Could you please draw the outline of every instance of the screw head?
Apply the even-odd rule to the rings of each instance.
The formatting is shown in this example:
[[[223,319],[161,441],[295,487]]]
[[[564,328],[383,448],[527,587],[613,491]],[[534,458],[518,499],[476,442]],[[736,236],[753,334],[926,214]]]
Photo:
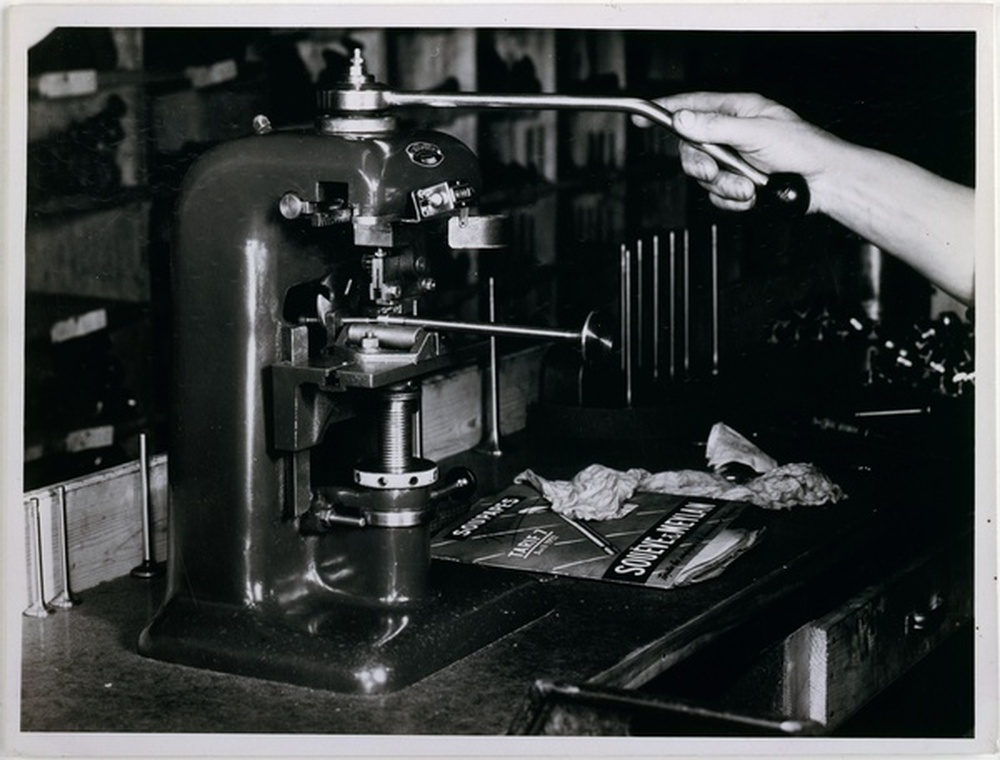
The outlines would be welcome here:
[[[253,118],[252,125],[255,134],[260,135],[268,134],[274,130],[268,117],[262,114],[258,114]]]
[[[304,203],[295,193],[289,192],[283,195],[279,202],[279,211],[284,218],[290,220],[298,218],[303,213]]]

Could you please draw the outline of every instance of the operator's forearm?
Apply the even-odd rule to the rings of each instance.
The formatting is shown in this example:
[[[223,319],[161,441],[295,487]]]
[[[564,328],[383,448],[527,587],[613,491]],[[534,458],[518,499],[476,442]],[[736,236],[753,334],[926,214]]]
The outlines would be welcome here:
[[[975,210],[974,191],[944,179],[898,157],[834,140],[829,147],[829,162],[825,171],[811,181],[815,209],[825,213],[872,243],[903,259],[947,292],[966,303],[972,304],[974,279]]]

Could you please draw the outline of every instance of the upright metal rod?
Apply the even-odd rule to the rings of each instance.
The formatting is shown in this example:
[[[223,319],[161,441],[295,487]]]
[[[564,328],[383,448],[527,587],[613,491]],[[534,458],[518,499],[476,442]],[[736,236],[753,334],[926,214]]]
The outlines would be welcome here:
[[[486,422],[486,427],[482,444],[479,450],[492,456],[500,456],[502,452],[500,445],[499,369],[498,344],[498,338],[493,334],[489,339],[490,351],[490,363],[488,384],[489,404],[489,412]],[[496,307],[495,278],[491,276],[488,280],[488,317],[491,324],[496,323]]]
[[[150,498],[147,441],[145,433],[139,433],[140,457],[140,476],[143,543],[143,559],[147,562],[152,561],[152,555],[150,521]]]
[[[719,274],[718,247],[718,229],[716,224],[711,224],[711,255],[712,277],[712,374],[717,375],[719,371]]]
[[[640,238],[636,243],[636,309],[637,313],[636,332],[636,366],[641,369],[644,365],[644,333],[643,324],[645,320],[644,295],[645,288],[644,284],[645,276],[643,249],[643,242]]]
[[[633,402],[633,328],[632,321],[633,317],[632,310],[631,252],[625,248],[624,265],[625,297],[625,338],[624,349],[625,353],[626,405],[631,408]]]
[[[29,591],[29,606],[22,612],[25,617],[44,618],[50,615],[52,610],[44,602],[44,570],[41,533],[41,521],[39,499],[34,497],[29,500],[29,540],[36,560],[32,563],[33,584]]]
[[[70,584],[69,567],[70,560],[69,551],[67,519],[67,503],[65,486],[60,486],[57,490],[58,497],[59,527],[59,548],[61,555],[62,577],[62,589],[58,595],[49,602],[53,607],[61,609],[70,609],[79,602],[72,593]]]
[[[412,443],[413,451],[413,455],[418,458],[423,458],[423,426],[422,407],[418,404],[416,409],[413,413],[412,425],[413,427],[413,439]],[[411,313],[413,317],[419,317],[419,303],[417,299],[414,299],[411,306]]]
[[[147,450],[147,439],[145,433],[139,433],[140,473],[140,501],[142,517],[142,529],[143,559],[142,563],[131,571],[132,577],[147,580],[158,576],[162,572],[157,566],[153,558],[152,537],[150,510],[150,499],[149,466]]]
[[[652,333],[653,370],[653,379],[658,381],[660,368],[660,332],[661,328],[660,305],[660,262],[659,235],[654,235],[652,243],[653,247],[652,254],[652,274],[653,282],[652,286],[653,308]]]
[[[623,243],[620,248],[620,291],[619,295],[620,303],[620,339],[621,351],[620,356],[622,373],[626,371],[626,352],[625,348],[628,336],[626,315],[626,303],[628,299],[628,295],[626,283],[626,264],[627,248]]]
[[[689,232],[686,228],[683,232],[683,325],[684,329],[683,348],[683,364],[685,379],[689,376],[691,359],[690,352],[690,241]]]
[[[672,230],[669,234],[669,278],[668,291],[669,295],[668,304],[669,316],[668,320],[669,326],[669,376],[672,381],[676,375],[676,232]]]

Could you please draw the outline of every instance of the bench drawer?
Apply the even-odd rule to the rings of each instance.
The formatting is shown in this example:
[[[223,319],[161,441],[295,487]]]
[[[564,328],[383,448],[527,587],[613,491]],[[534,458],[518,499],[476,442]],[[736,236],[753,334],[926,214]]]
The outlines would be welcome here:
[[[891,576],[884,582],[869,588],[827,615],[809,622],[789,636],[784,643],[783,711],[786,716],[814,721],[832,730],[930,652],[972,616],[972,546],[964,540],[939,551]]]

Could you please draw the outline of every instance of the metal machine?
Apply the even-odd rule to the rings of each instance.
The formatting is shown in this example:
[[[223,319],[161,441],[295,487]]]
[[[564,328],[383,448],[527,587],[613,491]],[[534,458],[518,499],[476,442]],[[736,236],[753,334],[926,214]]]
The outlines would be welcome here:
[[[466,250],[502,247],[503,219],[476,213],[482,184],[477,159],[464,144],[439,131],[405,132],[392,112],[402,106],[501,108],[589,108],[630,111],[670,127],[670,115],[654,104],[633,99],[398,93],[372,82],[357,53],[346,82],[319,95],[320,113],[313,131],[276,131],[260,116],[253,137],[220,146],[204,156],[187,176],[179,208],[172,272],[174,329],[172,438],[170,452],[170,541],[167,598],[138,641],[141,654],[174,662],[348,692],[379,693],[401,688],[534,619],[549,608],[539,583],[524,576],[430,561],[428,525],[439,500],[474,490],[474,477],[466,470],[440,477],[436,464],[419,456],[419,378],[452,365],[463,352],[448,347],[449,333],[507,334],[577,342],[588,355],[611,346],[596,317],[578,330],[555,330],[424,318],[420,306],[435,285],[429,263],[434,245]],[[358,441],[331,434],[332,424],[355,418],[372,422],[369,458],[354,465],[349,484],[338,481],[319,464],[328,450],[365,450]],[[726,150],[706,146],[765,186],[769,179]]]

